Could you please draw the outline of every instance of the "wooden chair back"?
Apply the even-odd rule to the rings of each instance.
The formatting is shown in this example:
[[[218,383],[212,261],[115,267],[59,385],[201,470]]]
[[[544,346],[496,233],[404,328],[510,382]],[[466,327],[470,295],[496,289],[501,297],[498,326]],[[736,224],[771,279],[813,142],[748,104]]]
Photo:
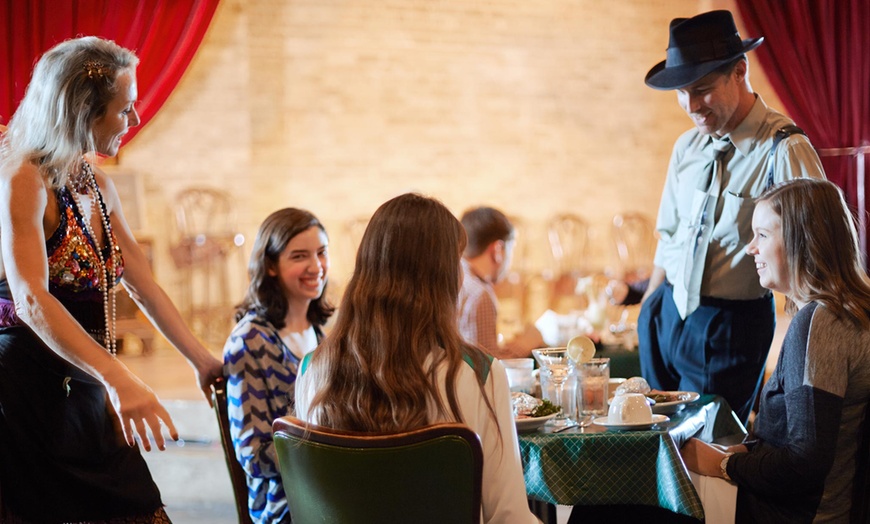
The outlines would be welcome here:
[[[231,481],[238,518],[240,524],[253,524],[250,515],[248,505],[248,499],[247,476],[236,457],[231,435],[226,392],[226,379],[212,385],[212,404],[218,422],[221,443]]]

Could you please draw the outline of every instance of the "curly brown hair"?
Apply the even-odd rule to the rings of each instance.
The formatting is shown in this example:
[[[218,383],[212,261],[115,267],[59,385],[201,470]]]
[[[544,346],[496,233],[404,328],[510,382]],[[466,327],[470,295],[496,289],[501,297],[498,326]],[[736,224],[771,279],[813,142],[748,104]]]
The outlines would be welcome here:
[[[305,210],[294,208],[284,208],[273,213],[266,218],[260,227],[255,240],[248,267],[250,281],[244,300],[236,307],[235,320],[239,321],[248,311],[254,311],[260,316],[268,320],[275,328],[280,329],[285,326],[285,319],[288,309],[288,303],[275,277],[268,274],[269,268],[276,267],[281,253],[295,236],[313,227],[317,227],[326,234],[325,228],[313,214]],[[310,302],[307,313],[307,320],[316,327],[323,326],[335,310],[326,300],[326,284],[319,298]]]

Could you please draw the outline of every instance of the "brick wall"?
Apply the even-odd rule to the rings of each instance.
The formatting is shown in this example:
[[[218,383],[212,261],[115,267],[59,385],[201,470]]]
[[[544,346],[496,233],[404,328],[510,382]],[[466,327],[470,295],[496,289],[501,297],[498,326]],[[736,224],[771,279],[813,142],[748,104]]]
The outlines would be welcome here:
[[[244,263],[259,222],[270,212],[285,205],[309,208],[325,222],[332,240],[333,274],[339,284],[348,271],[351,242],[343,226],[354,217],[369,216],[384,200],[411,189],[437,197],[458,214],[469,205],[492,204],[523,221],[528,266],[541,270],[551,263],[545,239],[546,219],[559,212],[581,214],[592,226],[591,266],[612,268],[615,257],[608,232],[613,213],[632,210],[655,215],[672,143],[691,124],[676,104],[675,94],[647,89],[642,79],[652,65],[664,58],[669,20],[718,7],[731,7],[729,1],[601,0],[358,0],[223,0],[197,57],[160,114],[122,151],[118,171],[138,173],[144,181],[145,210],[142,236],[152,238],[157,276],[173,294],[178,275],[167,253],[172,233],[171,203],[175,193],[188,186],[211,185],[230,191],[236,199],[238,228],[248,239],[241,256],[232,259],[236,301],[245,283]],[[752,61],[753,86],[774,106],[778,104]]]

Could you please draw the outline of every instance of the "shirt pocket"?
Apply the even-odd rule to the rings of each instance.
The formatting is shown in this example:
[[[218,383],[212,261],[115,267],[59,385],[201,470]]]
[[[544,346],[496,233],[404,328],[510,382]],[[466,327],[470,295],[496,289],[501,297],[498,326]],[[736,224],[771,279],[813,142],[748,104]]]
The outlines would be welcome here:
[[[722,213],[713,232],[712,239],[724,247],[732,248],[747,244],[752,236],[751,221],[755,206],[755,199],[740,197],[731,192],[725,191]]]

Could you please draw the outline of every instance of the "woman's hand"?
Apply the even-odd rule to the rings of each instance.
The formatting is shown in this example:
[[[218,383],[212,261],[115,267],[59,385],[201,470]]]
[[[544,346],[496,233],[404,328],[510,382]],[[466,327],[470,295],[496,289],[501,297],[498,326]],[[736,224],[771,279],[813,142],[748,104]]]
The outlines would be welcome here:
[[[720,467],[721,461],[725,458],[726,453],[709,444],[703,442],[695,438],[691,438],[681,447],[680,452],[684,462],[689,470],[702,475],[723,478]]]
[[[161,428],[161,421],[167,428],[173,440],[178,440],[178,433],[168,413],[152,390],[123,366],[118,366],[111,375],[105,375],[105,382],[110,402],[120,423],[120,428],[128,445],[135,446],[135,435],[138,434],[139,439],[145,451],[151,451],[151,443],[148,433],[148,427],[159,450],[165,450],[165,441]]]
[[[211,385],[223,378],[223,363],[217,358],[211,356],[200,364],[194,364],[197,382],[207,401],[211,404]]]

